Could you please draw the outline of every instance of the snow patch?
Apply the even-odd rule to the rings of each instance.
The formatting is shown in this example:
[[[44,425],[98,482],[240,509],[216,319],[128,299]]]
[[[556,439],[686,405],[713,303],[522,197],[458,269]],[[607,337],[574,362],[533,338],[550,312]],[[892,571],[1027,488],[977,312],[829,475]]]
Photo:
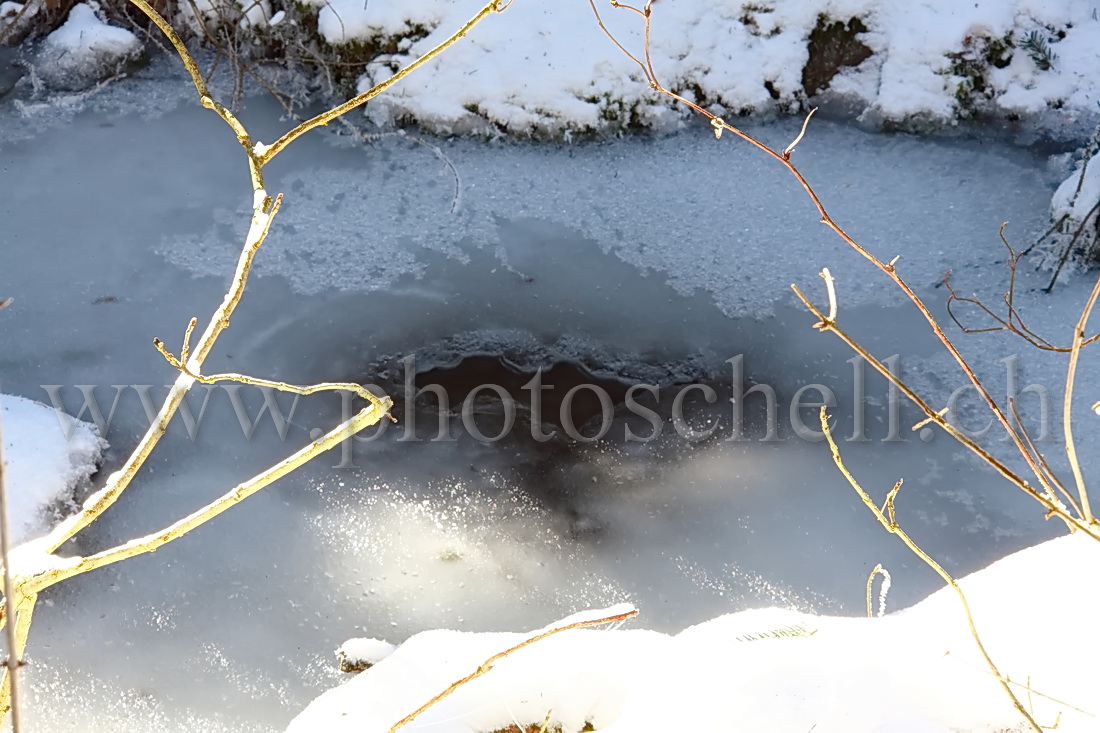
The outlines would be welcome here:
[[[359,671],[367,669],[377,664],[391,654],[397,649],[396,645],[382,640],[371,638],[354,638],[346,641],[336,652],[340,662],[341,671]]]
[[[444,14],[444,6],[430,2],[400,3],[357,0],[308,0],[307,4],[322,6],[318,18],[318,29],[324,39],[332,45],[341,45],[357,41],[368,41],[373,39],[398,37],[422,32],[439,24]]]
[[[2,395],[4,450],[12,543],[19,544],[45,533],[49,528],[47,510],[73,498],[74,494],[97,469],[103,452],[107,447],[95,426],[62,414],[53,408],[21,397]],[[67,437],[63,424],[68,426],[72,436]]]
[[[143,46],[136,36],[128,30],[102,22],[91,6],[85,3],[79,3],[73,6],[65,23],[46,38],[36,56],[35,64],[37,72],[46,83],[58,89],[83,89],[101,80],[121,72],[140,58],[143,53]]]

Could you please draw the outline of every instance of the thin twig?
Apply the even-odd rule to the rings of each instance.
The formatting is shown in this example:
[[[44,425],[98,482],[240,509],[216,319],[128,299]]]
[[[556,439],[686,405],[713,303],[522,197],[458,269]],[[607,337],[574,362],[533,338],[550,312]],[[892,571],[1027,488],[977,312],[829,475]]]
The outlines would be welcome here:
[[[0,401],[0,559],[3,563],[3,587],[5,606],[15,598],[12,581],[9,557],[11,547],[7,489],[5,447],[3,435],[3,407]],[[22,662],[15,623],[8,623],[5,628],[8,654],[4,664],[5,670],[5,681],[8,686],[12,728],[13,733],[20,733],[21,728],[20,709],[19,668]]]
[[[213,384],[224,381],[269,388],[284,392],[305,396],[325,391],[349,391],[366,400],[379,409],[385,409],[384,401],[358,383],[329,382],[300,386],[278,381],[265,379],[237,373],[222,373],[211,375],[205,375],[191,370],[184,361],[175,357],[172,353],[168,352],[159,338],[154,338],[154,345],[169,363],[178,370],[195,380],[204,384]],[[192,317],[181,352],[186,360],[188,345],[187,338],[196,321]],[[395,418],[387,412],[386,416],[396,423]]]
[[[872,591],[874,578],[879,574],[883,574],[884,578],[888,577],[888,573],[884,569],[881,564],[876,564],[867,578],[866,587],[866,613],[868,618],[874,617],[872,601]],[[882,615],[882,609],[880,606],[880,615]]]
[[[900,479],[888,496],[886,502],[888,516],[878,507],[846,467],[828,424],[826,406],[822,405],[819,415],[822,430],[828,441],[834,462],[842,474],[883,527],[889,532],[898,536],[907,547],[938,574],[947,583],[953,588],[963,608],[971,635],[980,653],[993,675],[997,679],[1014,706],[1036,733],[1042,733],[1042,729],[1021,703],[987,652],[980,638],[969,604],[961,587],[947,571],[912,540],[896,521],[894,514],[894,499],[902,483]]]
[[[637,615],[637,609],[632,609],[595,619],[589,619],[552,627],[540,633],[528,637],[519,643],[486,659],[470,674],[454,682],[390,728],[388,733],[394,733],[433,706],[456,691],[460,687],[489,672],[497,662],[518,650],[538,642],[548,637],[565,631],[623,621]]]
[[[630,58],[639,65],[653,89],[705,116],[715,126],[728,131],[776,160],[794,176],[817,210],[821,221],[853,249],[891,279],[903,292],[925,319],[934,333],[966,375],[980,397],[991,411],[1017,449],[1027,462],[1040,484],[1046,484],[1046,479],[1038,465],[1026,450],[1022,440],[1005,414],[922,300],[891,263],[884,263],[859,244],[831,218],[814,189],[790,160],[750,135],[727,123],[708,110],[664,87],[648,67],[625,49],[604,24],[594,0],[588,1],[602,31]],[[651,15],[647,12],[644,17],[646,39],[648,44]]]
[[[1098,200],[1081,220],[1079,225],[1063,250],[1050,282],[1044,291],[1048,293],[1052,292],[1061,271],[1073,247],[1082,234],[1089,219],[1100,210],[1100,200]]]
[[[1037,447],[1021,417],[1014,398],[1009,397],[1009,405],[1015,420],[1028,447],[1036,456],[1040,465],[1046,473],[1052,485],[1059,490],[1063,497],[1079,516],[1083,516],[1083,512],[1075,499],[1049,465],[1043,454]]]
[[[807,114],[804,120],[800,131],[796,138],[783,150],[782,157],[789,160],[790,156],[794,151],[796,147],[803,138],[806,132],[809,122],[811,118],[818,108],[815,107]]]
[[[961,444],[993,468],[1002,476],[1044,506],[1050,515],[1057,516],[1073,528],[1079,529],[1100,542],[1100,529],[1071,514],[1060,501],[1053,500],[1044,492],[1038,491],[1023,478],[945,419],[946,410],[934,410],[902,380],[836,324],[828,324],[826,315],[805,296],[796,286],[792,285],[792,289],[810,312],[821,321],[814,326],[820,330],[831,332],[869,364],[919,408],[923,411],[929,422],[934,423],[943,429]],[[923,422],[914,427],[920,427]]]

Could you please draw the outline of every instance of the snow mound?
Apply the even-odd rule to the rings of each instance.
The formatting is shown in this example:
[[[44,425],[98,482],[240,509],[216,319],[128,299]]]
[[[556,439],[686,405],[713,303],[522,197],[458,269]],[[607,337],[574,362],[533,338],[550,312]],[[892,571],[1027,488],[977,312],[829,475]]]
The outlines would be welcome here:
[[[396,646],[386,641],[372,638],[354,638],[348,640],[337,650],[341,671],[361,671],[377,664],[396,650]]]
[[[666,732],[671,730],[876,731],[1022,730],[1023,721],[979,655],[954,592],[947,587],[912,608],[880,618],[831,618],[781,609],[752,610],[718,617],[672,636],[650,631],[569,630],[521,649],[419,716],[413,725],[417,731],[485,731],[550,722],[550,728],[572,733],[588,725],[608,733]],[[1085,581],[1100,565],[1100,544],[1081,535],[1059,538],[1010,556],[961,581],[986,648],[1038,722],[1067,731],[1095,731],[1100,674],[1091,662],[1100,651],[1100,638],[1076,633],[1072,644],[1051,643],[1052,629],[1040,619],[1056,617],[1062,629],[1091,629],[1100,588]],[[522,641],[528,635],[512,633],[468,633],[438,630],[415,635],[371,669],[317,699],[290,724],[288,733],[311,731],[383,731],[493,655]]]
[[[126,29],[110,25],[101,21],[92,7],[85,3],[78,3],[72,7],[65,23],[46,38],[35,57],[35,65],[38,75],[50,86],[57,89],[77,90],[86,88],[102,80],[121,73],[140,60],[144,51],[142,44],[135,35]]]
[[[52,407],[20,397],[5,395],[0,397],[2,404],[4,451],[12,544],[23,543],[45,533],[49,528],[48,511],[73,498],[74,492],[82,486],[97,469],[107,444],[100,436],[95,426],[60,413]]]
[[[1060,184],[1051,201],[1051,219],[1057,221],[1068,215],[1077,225],[1089,215],[1094,213],[1093,208],[1100,199],[1100,163],[1094,157],[1078,162],[1072,174]]]

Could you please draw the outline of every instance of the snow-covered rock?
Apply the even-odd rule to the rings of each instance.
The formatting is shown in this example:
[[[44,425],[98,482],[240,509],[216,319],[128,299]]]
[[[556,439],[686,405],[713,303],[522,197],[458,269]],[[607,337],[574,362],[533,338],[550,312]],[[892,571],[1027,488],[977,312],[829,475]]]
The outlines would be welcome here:
[[[12,544],[21,543],[43,534],[50,528],[51,510],[59,508],[69,501],[97,469],[107,444],[100,436],[95,426],[61,413],[49,406],[21,397],[0,394],[2,408],[4,451]]]
[[[51,87],[59,89],[82,89],[127,70],[142,59],[144,52],[142,44],[133,33],[123,28],[107,24],[101,20],[91,6],[85,3],[78,3],[72,7],[65,23],[46,38],[35,55],[34,64],[37,75]]]
[[[350,672],[362,671],[375,665],[395,651],[397,647],[387,641],[371,638],[354,638],[346,641],[337,651],[341,671]]]
[[[654,632],[577,630],[560,633],[517,651],[419,716],[412,727],[419,731],[467,733],[550,722],[552,728],[574,733],[588,724],[605,733],[666,733],[673,730],[770,731],[800,733],[895,731],[920,732],[1023,730],[1023,720],[979,655],[955,591],[947,587],[907,610],[876,619],[824,617],[781,609],[754,610],[718,617],[672,636]],[[1015,554],[961,580],[985,647],[1037,721],[1064,731],[1097,731],[1095,690],[1100,688],[1100,673],[1093,662],[1100,653],[1100,638],[1090,632],[1100,600],[1100,587],[1091,581],[1100,565],[1100,543],[1080,534],[1059,538]],[[486,659],[526,638],[524,634],[430,631],[412,637],[377,665],[317,699],[291,723],[288,732],[383,731],[455,681],[476,670]]]

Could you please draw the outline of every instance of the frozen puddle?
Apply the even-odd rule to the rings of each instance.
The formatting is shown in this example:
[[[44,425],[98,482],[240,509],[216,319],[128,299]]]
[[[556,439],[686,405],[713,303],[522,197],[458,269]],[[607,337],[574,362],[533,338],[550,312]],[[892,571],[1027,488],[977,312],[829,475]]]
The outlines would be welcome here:
[[[819,403],[822,385],[835,395],[838,429],[848,461],[875,495],[906,477],[899,508],[910,532],[960,575],[1057,532],[1025,498],[993,480],[939,436],[926,443],[909,431],[915,411],[891,412],[884,381],[860,371],[840,342],[815,333],[789,293],[793,282],[820,299],[820,267],[837,274],[844,321],[877,356],[897,354],[901,371],[942,400],[960,385],[922,326],[875,273],[823,229],[796,183],[762,155],[705,130],[668,138],[557,146],[432,140],[453,167],[407,136],[383,136],[364,149],[317,135],[301,141],[268,170],[269,187],[287,196],[238,314],[207,366],[295,382],[354,380],[397,391],[399,423],[337,450],[168,548],[53,588],[37,612],[30,643],[28,716],[35,730],[280,730],[311,698],[342,680],[332,652],[349,636],[372,636],[398,642],[425,628],[528,630],[582,608],[632,601],[647,628],[675,631],[721,612],[768,605],[860,615],[866,575],[880,561],[894,574],[891,607],[911,604],[939,586],[935,578],[880,529],[833,468],[825,444],[813,441],[815,409],[790,410],[793,399]],[[42,385],[57,385],[71,411],[80,407],[79,385],[94,385],[106,414],[119,387],[106,465],[117,465],[146,423],[140,395],[162,396],[173,375],[148,342],[157,335],[175,349],[190,315],[204,319],[219,301],[239,245],[249,198],[243,158],[217,118],[194,106],[170,108],[157,118],[87,113],[23,141],[0,140],[4,295],[17,301],[0,322],[0,367],[4,392],[46,400]],[[874,135],[816,121],[795,156],[836,219],[880,257],[899,255],[907,278],[940,309],[942,270],[952,267],[967,289],[996,294],[1003,288],[997,227],[1011,216],[1010,234],[1025,242],[1044,227],[1053,182],[1041,157],[996,144]],[[268,414],[246,439],[263,395],[213,389],[193,443],[176,423],[136,484],[83,543],[102,547],[159,528],[308,441],[311,431],[333,425],[347,407],[338,393],[279,403],[287,416],[284,439]],[[591,443],[604,415],[595,391],[582,388],[570,414],[583,441],[564,436],[563,394],[583,383],[603,388],[612,406],[605,436]],[[470,390],[490,382],[518,401],[512,427],[499,442],[477,441],[463,423],[462,402],[484,437],[509,423],[498,395]],[[981,366],[1003,376],[1015,342],[963,340]],[[438,395],[402,402],[406,379],[419,391],[436,384],[454,409],[444,417],[452,440],[439,440]],[[1019,355],[1020,379],[1056,388],[1057,371],[1030,353]],[[279,128],[271,105],[257,101],[243,116],[269,140]],[[626,389],[644,383],[654,387],[635,395],[664,429],[654,440],[626,441],[624,435],[651,436],[654,423],[626,403]],[[728,400],[756,385],[775,391],[776,441],[770,435],[764,390],[747,393],[741,417]],[[529,383],[542,368],[549,419],[533,421]],[[1067,301],[1024,296],[1044,307],[1037,319],[1057,324]],[[753,130],[769,142],[786,144],[796,122]],[[680,406],[686,431],[675,429],[676,396],[690,384]],[[196,389],[189,403],[198,416],[205,393]],[[536,441],[534,426],[556,437]]]

